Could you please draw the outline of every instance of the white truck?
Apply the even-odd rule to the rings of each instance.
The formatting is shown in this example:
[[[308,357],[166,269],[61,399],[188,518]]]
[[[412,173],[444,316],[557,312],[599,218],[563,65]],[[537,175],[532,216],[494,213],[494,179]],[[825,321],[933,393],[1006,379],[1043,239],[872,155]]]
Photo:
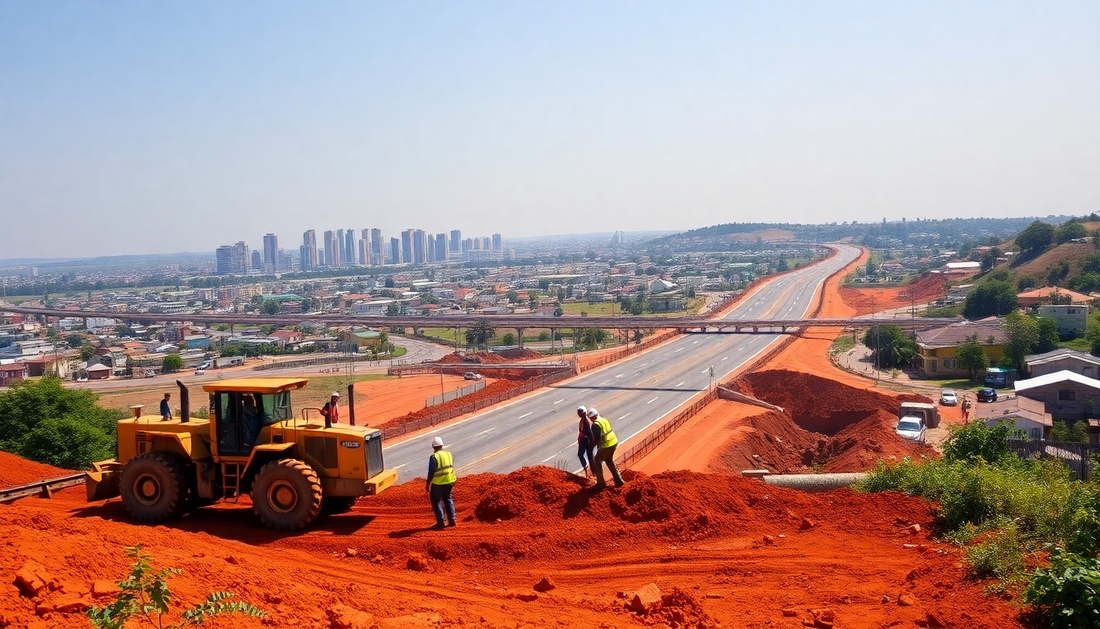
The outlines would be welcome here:
[[[240,356],[230,356],[228,357],[218,357],[213,360],[213,364],[214,368],[224,368],[234,366],[239,366],[244,364],[244,357]]]
[[[938,427],[940,422],[939,410],[934,404],[913,402],[901,402],[898,415],[899,419],[907,417],[915,417],[923,419],[923,425],[930,429]]]

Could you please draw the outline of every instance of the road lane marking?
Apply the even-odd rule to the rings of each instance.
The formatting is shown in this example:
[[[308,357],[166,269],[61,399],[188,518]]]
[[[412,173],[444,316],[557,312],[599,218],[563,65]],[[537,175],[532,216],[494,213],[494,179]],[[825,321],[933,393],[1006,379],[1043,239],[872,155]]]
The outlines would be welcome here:
[[[618,420],[622,420],[628,417],[633,413],[629,412],[624,415],[618,418]]]
[[[646,403],[647,405],[651,404],[657,400],[658,400],[660,396],[657,396],[653,398]]]
[[[522,419],[533,414],[533,412],[529,412],[519,416],[518,420],[519,419]]]
[[[479,433],[478,432],[478,436],[484,435],[494,430],[495,430],[496,426],[495,426]]]
[[[678,353],[684,350],[685,349],[684,347],[680,347],[674,351],[674,353]]]
[[[624,377],[625,374],[620,374],[614,377],[616,377],[616,379]]]
[[[685,381],[681,381],[681,382],[675,385],[674,384],[674,388],[682,386],[685,384]]]
[[[553,459],[558,456],[560,452],[552,455],[541,461],[541,463],[545,463]]]
[[[403,465],[399,465],[394,468],[396,470],[398,470],[408,465],[409,464],[401,464]]]
[[[724,357],[720,360],[724,361],[728,360],[729,356],[725,356],[727,357]]]
[[[708,369],[705,369],[699,373],[703,374],[707,374],[709,371],[709,367]]]
[[[552,403],[554,404],[551,405],[556,405],[564,401],[564,397],[563,399],[560,399]]]

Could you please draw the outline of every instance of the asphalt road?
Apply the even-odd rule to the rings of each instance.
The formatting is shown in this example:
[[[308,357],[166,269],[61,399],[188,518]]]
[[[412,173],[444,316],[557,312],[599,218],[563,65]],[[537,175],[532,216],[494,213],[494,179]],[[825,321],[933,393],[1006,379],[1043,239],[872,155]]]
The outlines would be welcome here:
[[[400,482],[425,476],[433,436],[441,436],[454,455],[459,474],[487,472],[506,473],[525,466],[543,464],[573,471],[581,468],[576,453],[576,406],[593,406],[611,422],[621,444],[641,433],[710,385],[712,365],[716,383],[779,340],[779,334],[689,334],[651,350],[540,391],[494,409],[446,425],[428,433],[385,446],[386,466],[398,470]],[[841,245],[839,254],[823,262],[773,279],[729,313],[726,319],[799,318],[812,311],[814,291],[827,277],[858,257],[858,248]]]

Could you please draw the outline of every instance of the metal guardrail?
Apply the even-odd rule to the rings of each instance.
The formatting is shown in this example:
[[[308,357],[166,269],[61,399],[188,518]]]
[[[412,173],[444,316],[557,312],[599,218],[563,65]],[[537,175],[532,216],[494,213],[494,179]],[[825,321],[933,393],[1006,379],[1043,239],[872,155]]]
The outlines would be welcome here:
[[[25,497],[36,496],[47,498],[52,497],[52,492],[69,487],[84,484],[85,480],[85,475],[81,473],[54,479],[50,479],[0,490],[0,503],[10,502]]]
[[[486,385],[485,380],[479,380],[474,383],[451,391],[444,392],[443,394],[430,397],[425,402],[425,407],[434,407],[464,396],[469,395],[483,389]]]

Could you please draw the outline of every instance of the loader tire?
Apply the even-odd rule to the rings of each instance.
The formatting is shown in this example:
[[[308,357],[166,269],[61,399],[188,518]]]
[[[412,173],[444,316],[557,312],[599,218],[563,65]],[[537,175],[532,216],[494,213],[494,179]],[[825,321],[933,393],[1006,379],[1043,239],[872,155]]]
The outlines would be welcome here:
[[[122,472],[120,491],[125,508],[134,519],[144,523],[156,524],[179,516],[185,507],[188,484],[183,461],[171,453],[158,451],[144,454],[136,457],[126,464]]]
[[[284,459],[266,464],[259,471],[253,484],[251,496],[255,513],[267,527],[277,530],[288,531],[301,529],[313,522],[321,512],[322,502],[322,487],[316,472],[305,462],[295,459]]]
[[[322,512],[330,515],[346,513],[351,511],[358,497],[324,497],[322,505]]]

